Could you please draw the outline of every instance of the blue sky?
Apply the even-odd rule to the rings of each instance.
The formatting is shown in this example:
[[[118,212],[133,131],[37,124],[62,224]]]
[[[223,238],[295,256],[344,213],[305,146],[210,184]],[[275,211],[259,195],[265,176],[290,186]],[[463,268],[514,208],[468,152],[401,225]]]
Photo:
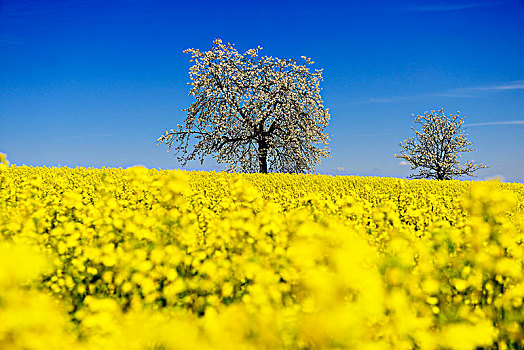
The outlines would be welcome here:
[[[427,110],[443,108],[447,115],[459,111],[465,118],[469,138],[478,151],[463,155],[464,160],[474,159],[491,167],[477,172],[479,180],[500,175],[508,181],[524,182],[524,2],[520,0],[390,1],[216,1],[80,0],[74,1],[0,0],[0,149],[12,163],[39,166],[127,167],[136,164],[165,169],[181,167],[164,145],[156,146],[156,140],[165,130],[183,122],[186,108],[193,100],[189,96],[189,56],[181,51],[190,48],[208,49],[216,37],[234,44],[240,52],[259,45],[264,47],[260,54],[285,58],[311,57],[316,63],[313,67],[325,69],[322,96],[332,116],[327,132],[331,134],[331,158],[323,160],[316,171],[326,174],[406,177],[411,171],[392,155],[400,149],[394,144],[411,136],[412,113],[422,114]],[[188,169],[218,170],[223,169],[210,159],[202,165],[197,162],[188,164]]]

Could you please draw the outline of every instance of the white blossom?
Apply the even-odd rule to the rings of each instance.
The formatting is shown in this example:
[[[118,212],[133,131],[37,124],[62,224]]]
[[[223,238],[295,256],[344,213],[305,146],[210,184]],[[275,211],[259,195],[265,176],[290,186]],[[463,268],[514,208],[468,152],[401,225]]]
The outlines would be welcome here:
[[[418,170],[417,174],[410,175],[411,178],[451,179],[455,177],[464,175],[473,176],[473,172],[481,168],[487,168],[482,164],[474,164],[473,161],[468,161],[462,165],[459,160],[460,157],[459,152],[471,152],[477,150],[469,148],[471,144],[466,137],[468,136],[461,127],[464,122],[464,118],[459,119],[459,111],[454,115],[447,117],[442,109],[438,111],[426,112],[422,115],[415,116],[415,123],[422,124],[422,130],[418,131],[411,127],[416,136],[397,144],[403,149],[400,155],[395,154],[395,157],[404,159],[411,164],[411,170]]]
[[[227,171],[258,172],[278,171],[283,172],[312,172],[323,156],[329,158],[328,135],[322,132],[330,120],[329,110],[324,107],[320,96],[322,76],[322,70],[317,70],[313,73],[304,65],[313,64],[310,58],[303,57],[305,64],[301,66],[295,59],[283,59],[258,55],[262,47],[251,49],[241,54],[230,44],[225,45],[217,38],[209,51],[202,52],[197,49],[188,49],[183,52],[191,54],[194,64],[189,71],[191,89],[189,95],[197,99],[188,108],[184,125],[178,125],[176,129],[166,130],[163,136],[158,139],[159,144],[166,143],[169,149],[174,149],[184,167],[188,161],[198,158],[202,164],[206,155],[211,155],[220,163],[227,163]]]

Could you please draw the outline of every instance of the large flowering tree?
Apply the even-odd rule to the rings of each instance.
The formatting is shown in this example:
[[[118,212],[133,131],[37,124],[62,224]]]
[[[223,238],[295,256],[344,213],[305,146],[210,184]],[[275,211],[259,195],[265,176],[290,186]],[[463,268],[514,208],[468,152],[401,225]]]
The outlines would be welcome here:
[[[431,178],[441,180],[451,179],[455,177],[468,175],[473,177],[475,171],[482,168],[487,168],[482,164],[475,164],[471,160],[461,165],[459,153],[477,151],[468,147],[472,145],[467,139],[467,135],[462,127],[465,118],[459,118],[459,111],[454,115],[447,117],[442,110],[426,112],[422,115],[415,116],[415,123],[421,124],[422,128],[420,132],[411,127],[415,134],[415,136],[397,144],[402,148],[402,153],[394,157],[404,159],[411,164],[411,169],[419,172],[409,176],[413,178]]]
[[[330,138],[323,131],[328,124],[330,117],[328,109],[324,107],[320,94],[322,77],[322,69],[311,72],[307,65],[315,63],[302,55],[305,64],[300,64],[294,59],[283,59],[258,55],[261,46],[241,54],[230,44],[224,45],[218,38],[209,51],[202,52],[197,49],[188,49],[183,52],[191,54],[194,64],[190,69],[191,89],[189,94],[197,99],[188,108],[184,125],[177,125],[176,129],[167,130],[158,140],[159,144],[165,143],[169,149],[174,149],[183,166],[189,161],[197,158],[203,163],[205,157],[211,155],[220,163],[227,163],[227,171],[258,172],[265,173],[269,171],[290,172],[312,172],[321,158],[330,156],[326,145]]]

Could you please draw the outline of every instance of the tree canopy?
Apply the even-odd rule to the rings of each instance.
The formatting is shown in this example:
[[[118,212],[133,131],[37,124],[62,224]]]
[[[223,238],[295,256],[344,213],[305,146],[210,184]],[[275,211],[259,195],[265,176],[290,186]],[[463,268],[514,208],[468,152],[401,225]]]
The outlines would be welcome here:
[[[458,153],[477,151],[468,147],[472,145],[467,139],[467,135],[462,127],[465,118],[459,118],[459,111],[454,115],[447,117],[442,108],[442,110],[426,112],[422,115],[415,116],[415,123],[421,124],[422,128],[420,132],[411,127],[415,134],[415,136],[397,144],[402,148],[402,153],[394,157],[404,159],[411,164],[411,170],[418,170],[418,173],[410,175],[411,178],[426,178],[442,180],[462,176],[474,176],[475,171],[482,168],[487,168],[482,164],[475,164],[471,160],[461,165],[460,160],[461,155]]]
[[[283,59],[259,55],[260,46],[241,54],[230,44],[224,45],[220,39],[216,39],[210,50],[202,52],[193,48],[183,51],[192,55],[190,62],[194,62],[189,72],[191,89],[189,95],[196,99],[186,110],[187,114],[185,123],[165,132],[158,140],[159,144],[164,143],[178,155],[178,159],[184,167],[189,160],[199,159],[202,164],[206,156],[212,156],[219,163],[227,163],[227,171],[258,172],[266,173],[270,171],[287,172],[312,172],[323,157],[328,157],[330,151],[327,145],[329,138],[324,129],[329,123],[330,115],[320,96],[322,76],[322,70],[315,69],[312,73],[307,66],[315,63],[309,58],[302,56],[303,64],[294,59]]]

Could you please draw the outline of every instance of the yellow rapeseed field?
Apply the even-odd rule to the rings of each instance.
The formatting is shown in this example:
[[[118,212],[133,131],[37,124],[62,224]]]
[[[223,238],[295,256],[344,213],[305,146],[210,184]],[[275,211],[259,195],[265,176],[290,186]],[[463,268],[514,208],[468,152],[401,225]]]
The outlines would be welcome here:
[[[270,175],[148,170],[144,168],[116,169],[59,168],[8,166],[2,155],[0,171],[0,349],[442,349],[524,349],[524,185],[495,182],[434,181],[383,178],[274,174]]]

